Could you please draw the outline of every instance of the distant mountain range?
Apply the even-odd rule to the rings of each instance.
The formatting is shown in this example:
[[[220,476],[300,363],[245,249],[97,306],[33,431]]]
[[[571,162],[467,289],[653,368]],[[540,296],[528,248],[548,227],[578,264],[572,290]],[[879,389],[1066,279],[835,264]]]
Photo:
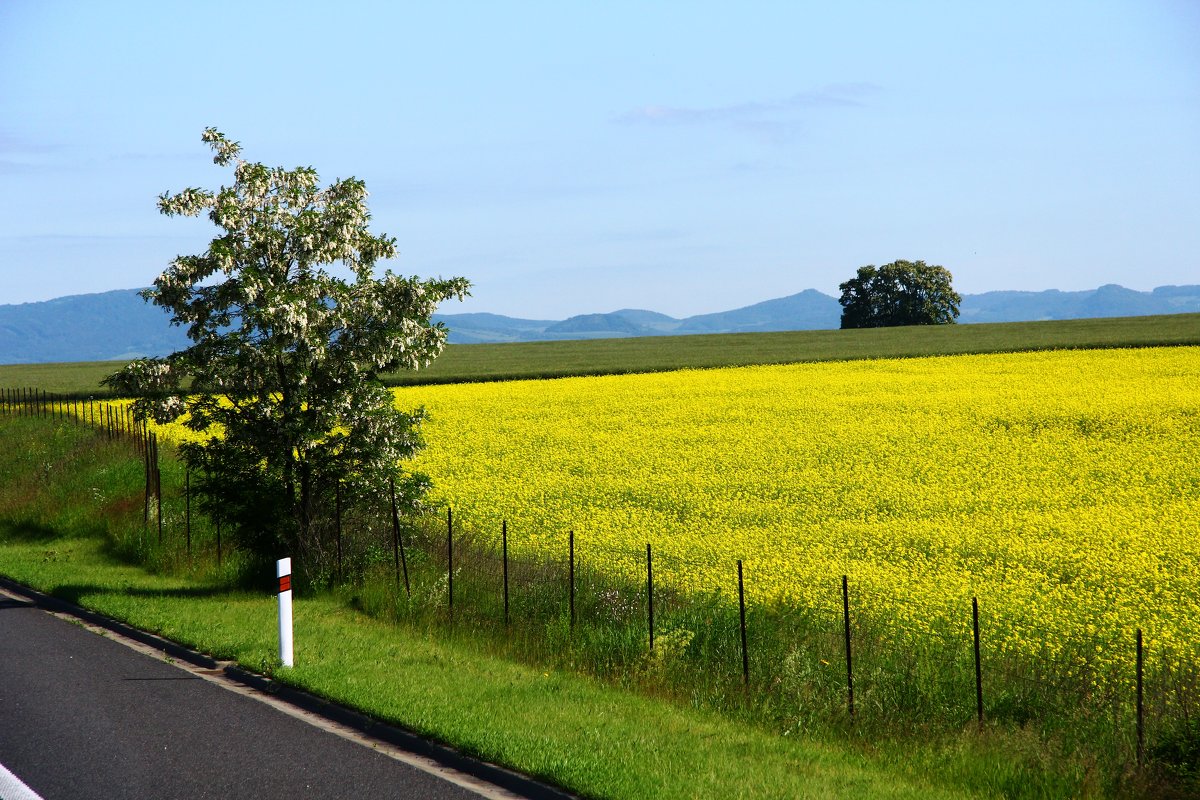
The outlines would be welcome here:
[[[604,314],[589,314],[558,321],[520,319],[491,314],[435,315],[451,329],[450,341],[461,343],[502,342],[797,330],[834,329],[840,327],[841,307],[836,299],[812,289],[800,293],[729,311],[678,319],[652,311],[627,309]],[[1200,286],[1164,286],[1145,293],[1110,284],[1091,291],[1066,292],[1055,290],[1036,292],[1002,291],[962,296],[959,323],[1006,322],[1128,316],[1200,312]]]
[[[164,311],[143,301],[136,290],[120,290],[17,305],[0,305],[0,364],[117,360],[146,355],[163,355],[188,345],[182,329],[170,325]],[[822,329],[839,328],[841,307],[836,299],[812,289],[729,311],[677,319],[654,311],[630,309],[576,316],[563,320],[531,320],[484,313],[434,315],[450,329],[450,342],[460,344]],[[1091,291],[1066,292],[1055,290],[1037,292],[1003,291],[963,296],[959,323],[1003,322],[1148,315],[1200,312],[1200,286],[1164,286],[1145,293],[1110,284]]]
[[[606,338],[714,333],[821,329],[839,328],[841,308],[837,300],[813,289],[795,295],[767,301],[739,309],[678,319],[653,311],[630,309],[576,316],[560,321],[519,319],[491,314],[435,315],[435,320],[444,322],[451,331],[450,342],[473,343]]]

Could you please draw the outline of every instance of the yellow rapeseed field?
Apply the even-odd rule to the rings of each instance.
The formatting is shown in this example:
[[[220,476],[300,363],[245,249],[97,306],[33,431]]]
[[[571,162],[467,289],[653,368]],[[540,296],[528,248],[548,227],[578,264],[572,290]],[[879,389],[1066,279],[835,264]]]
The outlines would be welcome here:
[[[839,603],[840,575],[848,574],[858,601],[902,632],[916,635],[965,623],[974,594],[988,613],[990,649],[1053,653],[1073,641],[1098,641],[1097,634],[1131,639],[1134,627],[1145,628],[1150,646],[1195,657],[1200,627],[1200,347],[880,360],[397,389],[398,406],[429,408],[428,447],[415,466],[433,477],[436,499],[451,506],[464,529],[497,532],[504,519],[519,546],[564,556],[566,531],[575,530],[581,559],[618,571],[633,570],[648,541],[656,548],[656,579],[684,590],[734,592],[734,561],[744,559],[752,599],[827,607]]]
[[[884,621],[901,636],[921,637],[967,626],[971,596],[978,596],[986,618],[988,650],[1049,657],[1090,642],[1087,661],[1126,660],[1133,629],[1144,628],[1150,647],[1175,659],[1196,660],[1200,637],[1200,347],[1179,347],[877,360],[395,389],[397,406],[428,408],[427,448],[413,466],[432,476],[435,500],[453,508],[459,529],[494,537],[506,519],[514,550],[565,559],[567,530],[575,531],[578,556],[592,566],[632,576],[644,568],[646,542],[654,545],[656,582],[682,591],[735,593],[735,561],[743,559],[752,602],[791,602],[831,611],[840,608],[840,576],[848,574],[859,611]],[[159,428],[170,439],[187,433],[177,425]],[[1124,652],[1109,654],[1104,640],[1120,640]]]

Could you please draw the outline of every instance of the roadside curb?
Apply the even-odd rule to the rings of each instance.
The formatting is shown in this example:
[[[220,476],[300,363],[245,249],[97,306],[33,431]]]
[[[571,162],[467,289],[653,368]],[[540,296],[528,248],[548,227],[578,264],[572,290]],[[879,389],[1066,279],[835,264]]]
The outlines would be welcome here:
[[[467,774],[532,800],[577,800],[577,796],[509,769],[473,758],[449,746],[432,741],[406,729],[374,719],[363,713],[244,669],[235,665],[225,665],[224,670],[226,675],[237,681],[320,717],[355,730],[364,735],[387,743],[413,755],[430,759],[445,767]]]
[[[198,669],[221,673],[230,680],[319,718],[352,730],[364,737],[382,742],[417,758],[431,761],[443,768],[469,776],[530,800],[577,800],[577,796],[510,769],[474,758],[451,747],[428,739],[410,730],[372,718],[368,715],[266,677],[229,662],[223,662],[155,634],[149,633],[62,599],[0,576],[0,589],[27,598],[34,608],[74,617],[95,627],[110,631]]]

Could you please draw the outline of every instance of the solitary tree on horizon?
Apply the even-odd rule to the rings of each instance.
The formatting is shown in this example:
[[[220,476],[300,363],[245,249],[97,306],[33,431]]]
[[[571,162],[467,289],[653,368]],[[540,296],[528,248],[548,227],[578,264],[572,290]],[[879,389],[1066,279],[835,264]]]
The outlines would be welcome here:
[[[843,308],[841,323],[842,329],[918,325],[954,324],[963,298],[952,287],[952,275],[946,268],[919,261],[898,260],[877,268],[873,265],[859,267],[856,277],[840,284],[839,302]]]

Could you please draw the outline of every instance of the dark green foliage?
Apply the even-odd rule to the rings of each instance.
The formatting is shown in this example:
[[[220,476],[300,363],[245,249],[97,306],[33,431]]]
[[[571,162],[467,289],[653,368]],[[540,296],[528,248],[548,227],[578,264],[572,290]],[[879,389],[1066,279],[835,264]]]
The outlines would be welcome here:
[[[898,260],[877,268],[873,264],[859,268],[856,277],[840,284],[842,312],[841,329],[950,324],[958,317],[962,297],[952,289],[952,275],[944,267],[926,264],[922,261],[913,262]]]
[[[263,462],[254,452],[223,440],[217,440],[207,447],[184,445],[179,449],[189,451],[189,463],[195,470],[191,481],[196,509],[211,518],[222,520],[226,527],[226,535],[231,543],[248,552],[280,557],[288,554],[287,546],[294,538],[292,509],[285,494],[277,489],[281,483],[278,467]]]
[[[1150,759],[1155,766],[1175,779],[1192,788],[1200,797],[1200,720],[1192,718],[1179,723],[1173,728],[1167,731],[1162,737],[1149,751]]]
[[[350,178],[322,188],[312,168],[274,169],[239,158],[240,146],[211,127],[203,133],[219,165],[234,165],[234,183],[215,192],[191,188],[158,198],[160,211],[168,216],[207,213],[220,232],[202,255],[176,257],[145,293],[145,298],[171,313],[171,322],[186,329],[190,345],[163,358],[137,359],[103,381],[115,392],[133,398],[136,418],[181,423],[202,436],[215,427],[222,434],[179,448],[194,473],[203,506],[236,531],[240,545],[262,557],[312,554],[320,533],[320,515],[343,482],[377,494],[394,481],[403,486],[402,498],[415,497],[421,482],[407,477],[398,466],[421,448],[421,412],[403,413],[380,381],[380,374],[428,364],[443,348],[447,330],[429,320],[441,301],[464,296],[470,284],[463,278],[427,280],[375,273],[375,262],[395,256],[395,239],[370,233],[364,182]],[[353,276],[341,278],[335,265]]]

